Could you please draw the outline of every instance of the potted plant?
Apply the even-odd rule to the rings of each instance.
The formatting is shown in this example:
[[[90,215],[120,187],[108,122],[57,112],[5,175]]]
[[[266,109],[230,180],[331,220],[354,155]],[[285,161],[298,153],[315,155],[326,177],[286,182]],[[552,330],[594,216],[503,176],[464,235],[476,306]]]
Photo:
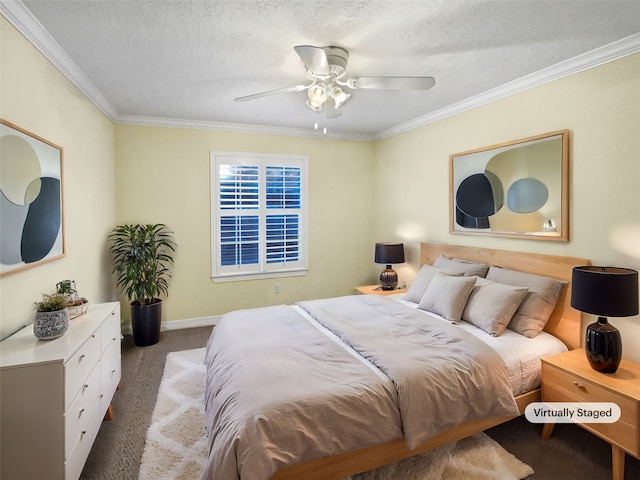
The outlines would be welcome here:
[[[56,293],[65,295],[67,299],[67,308],[69,312],[70,319],[73,319],[87,312],[88,308],[88,300],[84,297],[80,297],[75,286],[75,281],[71,280],[64,280],[56,283]]]
[[[132,327],[135,346],[151,346],[158,342],[160,334],[162,301],[161,296],[167,296],[171,275],[170,268],[173,263],[172,252],[176,250],[172,232],[163,224],[126,224],[114,228],[109,236],[111,242],[110,249],[114,263],[113,271],[116,276],[116,284],[127,297],[130,302]]]
[[[69,327],[69,313],[67,309],[67,296],[62,294],[55,293],[51,294],[43,294],[41,301],[35,303],[36,312],[33,327],[34,335],[41,340],[49,340],[57,338],[65,334]]]

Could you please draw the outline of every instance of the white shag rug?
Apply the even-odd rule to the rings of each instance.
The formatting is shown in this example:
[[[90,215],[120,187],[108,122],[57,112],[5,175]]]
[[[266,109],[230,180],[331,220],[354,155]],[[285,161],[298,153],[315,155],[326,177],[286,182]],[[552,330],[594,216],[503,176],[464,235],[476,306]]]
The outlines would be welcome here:
[[[166,362],[140,465],[139,480],[199,480],[207,458],[207,442],[204,424],[204,348],[168,353]],[[520,480],[533,474],[533,469],[516,458],[483,432],[468,438],[410,458],[350,477],[350,480]]]
[[[350,480],[502,480],[521,480],[534,473],[532,468],[515,457],[484,433],[479,433],[473,436],[409,458],[360,474],[352,476]]]
[[[204,417],[204,388],[205,368],[203,363],[205,348],[168,353],[166,359],[165,367],[146,440],[139,471],[139,480],[199,480],[207,459],[208,451]]]

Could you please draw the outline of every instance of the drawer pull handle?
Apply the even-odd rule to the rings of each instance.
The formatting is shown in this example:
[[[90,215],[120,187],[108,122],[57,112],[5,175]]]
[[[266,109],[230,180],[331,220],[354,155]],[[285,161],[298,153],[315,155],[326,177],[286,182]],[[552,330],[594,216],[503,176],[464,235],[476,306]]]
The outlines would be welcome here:
[[[111,373],[115,373],[116,371],[117,370],[113,369],[112,368]]]
[[[86,434],[86,430],[82,430],[81,433],[83,436]]]
[[[578,389],[583,390],[585,389],[585,387],[577,382],[578,381],[572,381],[573,385],[577,387]]]
[[[84,412],[85,410],[86,409],[82,408],[79,413],[79,417],[80,415],[81,417]]]
[[[85,384],[84,383],[83,388],[85,388],[85,389],[89,387],[89,384]]]
[[[84,359],[85,355],[86,354],[81,354],[79,358],[80,362],[81,361]]]

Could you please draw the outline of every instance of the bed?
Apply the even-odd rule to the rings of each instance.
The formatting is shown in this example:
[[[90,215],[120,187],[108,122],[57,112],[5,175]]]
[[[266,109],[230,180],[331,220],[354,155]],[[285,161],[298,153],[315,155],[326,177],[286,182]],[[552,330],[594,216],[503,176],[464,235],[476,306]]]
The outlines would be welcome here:
[[[559,281],[557,301],[550,307],[543,333],[532,335],[531,342],[545,341],[553,348],[574,349],[580,346],[580,315],[569,306],[572,267],[591,264],[587,259],[428,243],[420,244],[421,270],[412,287],[422,298],[421,302],[374,296],[350,296],[233,312],[224,317],[213,332],[207,346],[206,421],[210,444],[209,462],[202,478],[219,480],[252,479],[341,479],[466,437],[509,420],[522,413],[528,403],[540,400],[539,379],[514,375],[505,354],[529,342],[524,336],[499,325],[500,333],[493,332],[496,326],[473,314],[487,310],[470,308],[472,293],[483,286],[506,288],[499,275],[526,273]],[[471,323],[449,320],[450,305],[430,308],[427,316],[421,303],[440,298],[436,292],[443,287],[466,290],[464,310]],[[455,273],[447,267],[468,264],[472,273],[477,265],[486,265],[493,280],[480,280],[466,273]],[[510,297],[528,298],[527,288],[509,287]],[[428,294],[418,291],[419,279],[425,279],[429,276]],[[539,366],[537,357],[519,363],[531,365]],[[510,347],[508,336],[514,337],[521,343]]]

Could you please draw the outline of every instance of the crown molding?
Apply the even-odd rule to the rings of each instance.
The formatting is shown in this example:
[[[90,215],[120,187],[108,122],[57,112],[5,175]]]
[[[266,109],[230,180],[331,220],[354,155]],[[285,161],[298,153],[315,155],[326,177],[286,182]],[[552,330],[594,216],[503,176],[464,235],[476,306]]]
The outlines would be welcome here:
[[[417,118],[371,134],[361,134],[329,131],[326,135],[316,130],[267,126],[127,115],[120,115],[110,103],[73,61],[20,0],[0,0],[0,13],[58,69],[72,83],[99,109],[115,123],[132,125],[213,130],[255,134],[293,136],[310,138],[363,141],[377,141],[415,129],[492,102],[598,66],[640,51],[640,33],[628,37],[577,56],[464,100]]]
[[[99,109],[112,120],[117,116],[117,112],[109,102],[46,30],[20,0],[11,0],[9,1],[0,1],[0,13],[70,81]]]
[[[334,131],[329,130],[325,135],[319,130],[270,126],[263,125],[228,123],[207,121],[178,119],[159,117],[154,117],[131,115],[119,115],[114,121],[119,124],[139,126],[145,126],[222,131],[240,133],[289,136],[311,138],[322,140],[327,139],[335,140],[370,141],[374,140],[373,135]]]
[[[412,120],[378,132],[374,136],[374,140],[380,140],[424,126],[490,103],[563,78],[601,65],[635,53],[640,52],[640,33],[638,33],[587,52],[528,75],[490,90]]]

